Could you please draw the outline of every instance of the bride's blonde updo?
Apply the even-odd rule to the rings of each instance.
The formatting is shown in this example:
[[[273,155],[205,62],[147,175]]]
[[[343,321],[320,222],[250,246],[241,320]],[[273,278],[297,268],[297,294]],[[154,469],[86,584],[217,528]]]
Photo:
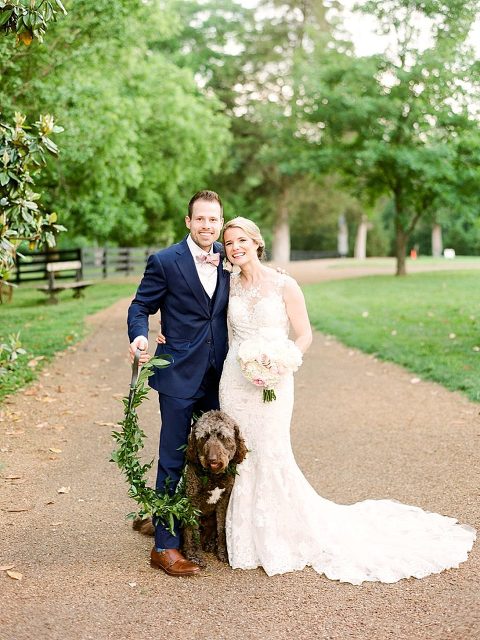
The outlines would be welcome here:
[[[244,217],[238,216],[226,223],[223,228],[223,237],[227,228],[239,228],[244,231],[245,234],[257,244],[257,255],[260,260],[265,256],[265,243],[258,226],[252,221]]]

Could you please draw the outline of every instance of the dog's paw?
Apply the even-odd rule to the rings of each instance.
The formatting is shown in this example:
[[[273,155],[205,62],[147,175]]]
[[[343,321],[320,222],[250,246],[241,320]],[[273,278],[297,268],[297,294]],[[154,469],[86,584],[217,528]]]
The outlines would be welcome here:
[[[227,549],[217,549],[216,555],[219,561],[226,563],[228,563],[229,562],[228,558],[228,554],[226,550]]]
[[[203,569],[205,569],[207,565],[203,557],[197,553],[198,554],[193,553],[195,554],[184,554],[187,559],[201,567]]]
[[[144,535],[153,536],[155,533],[155,529],[151,517],[145,518],[141,518],[137,516],[132,523],[132,528],[137,531]]]
[[[207,540],[203,543],[203,547],[204,551],[211,553],[214,553],[216,549],[216,544],[214,540]]]

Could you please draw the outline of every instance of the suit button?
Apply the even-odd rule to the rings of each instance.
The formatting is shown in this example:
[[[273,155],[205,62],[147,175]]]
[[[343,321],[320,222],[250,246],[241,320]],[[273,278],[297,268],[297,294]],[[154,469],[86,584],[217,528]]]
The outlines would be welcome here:
[[[211,339],[207,339],[206,342],[207,344],[211,344],[212,342],[212,340]]]

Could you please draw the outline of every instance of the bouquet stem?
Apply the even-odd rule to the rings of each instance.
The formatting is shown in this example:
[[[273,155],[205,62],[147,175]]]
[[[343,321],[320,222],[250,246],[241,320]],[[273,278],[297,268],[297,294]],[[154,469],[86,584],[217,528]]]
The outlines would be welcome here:
[[[276,400],[276,397],[274,389],[263,389],[263,402],[270,402]]]

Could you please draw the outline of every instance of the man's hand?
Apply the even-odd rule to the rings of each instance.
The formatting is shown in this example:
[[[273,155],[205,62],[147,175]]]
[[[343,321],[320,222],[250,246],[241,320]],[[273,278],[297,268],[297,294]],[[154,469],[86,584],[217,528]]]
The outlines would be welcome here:
[[[288,272],[283,268],[279,266],[277,266],[276,269],[277,273],[281,274],[282,275],[288,275]]]
[[[136,351],[139,348],[142,352],[139,363],[140,365],[145,364],[149,360],[151,356],[147,353],[148,347],[148,340],[143,336],[139,336],[130,344],[129,348],[130,362],[133,363]]]

